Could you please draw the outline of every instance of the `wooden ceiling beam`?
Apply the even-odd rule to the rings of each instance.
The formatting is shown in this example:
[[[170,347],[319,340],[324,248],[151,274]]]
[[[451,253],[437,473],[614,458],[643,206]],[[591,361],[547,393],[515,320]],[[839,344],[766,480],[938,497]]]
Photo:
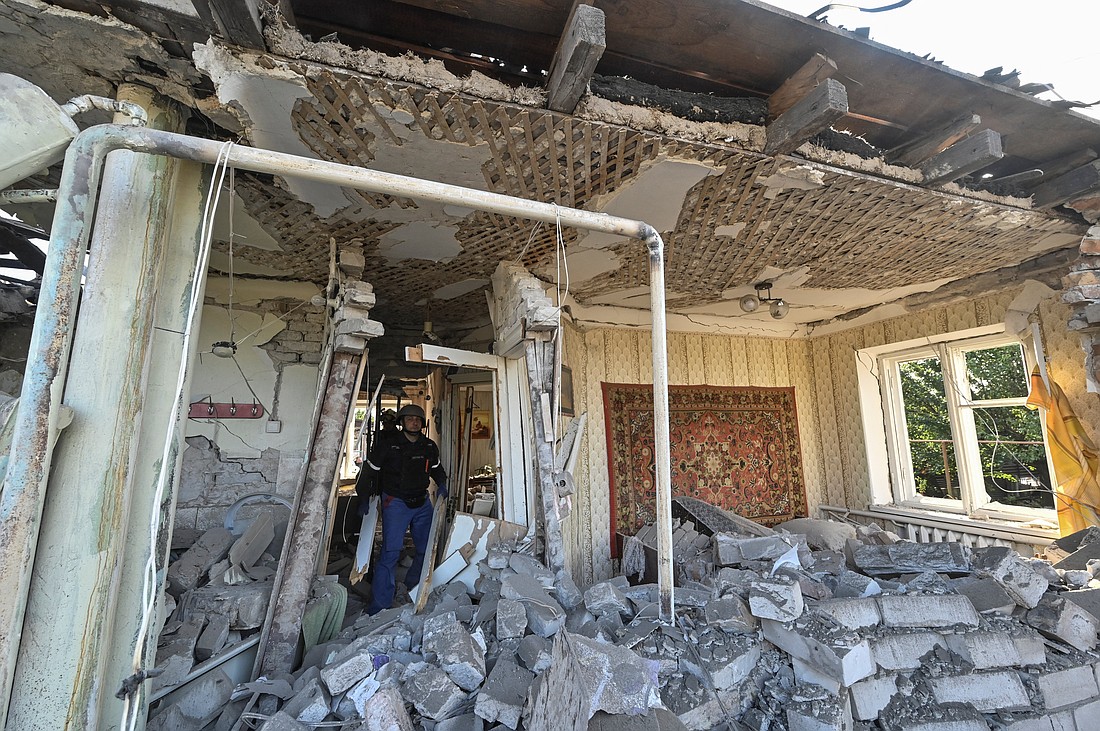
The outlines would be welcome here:
[[[1001,159],[1003,155],[1000,133],[986,129],[954,144],[930,159],[920,168],[924,176],[924,185],[937,185],[955,180],[988,166]]]
[[[893,164],[916,167],[963,139],[981,125],[981,118],[978,114],[968,113],[942,124],[914,139],[889,151],[886,156],[887,161]]]
[[[833,79],[827,79],[767,126],[766,133],[767,139],[764,152],[769,155],[775,156],[791,152],[818,133],[826,129],[835,121],[847,113],[848,109],[846,89],[841,83]]]
[[[606,47],[605,18],[603,11],[590,5],[577,3],[574,7],[552,60],[546,86],[548,94],[548,106],[551,110],[571,114],[584,94]]]
[[[1093,161],[1054,179],[1043,183],[1034,189],[1033,198],[1033,205],[1037,208],[1049,208],[1097,192],[1100,188],[1100,161]]]
[[[769,119],[774,120],[793,106],[826,79],[831,77],[837,72],[837,65],[830,59],[819,53],[815,55],[784,82],[768,99],[769,111]]]
[[[1093,148],[1085,148],[1034,166],[1044,171],[1042,180],[1034,182],[1031,187],[1049,181],[1087,164],[1100,157]]]
[[[253,49],[266,50],[259,10],[259,0],[194,0],[195,7],[203,6],[199,13],[211,15],[219,27],[222,35],[229,42]]]

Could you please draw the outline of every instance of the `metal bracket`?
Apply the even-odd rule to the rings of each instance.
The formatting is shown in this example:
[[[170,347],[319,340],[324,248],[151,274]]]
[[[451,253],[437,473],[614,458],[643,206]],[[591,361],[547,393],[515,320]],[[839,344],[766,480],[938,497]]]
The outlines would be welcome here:
[[[234,401],[227,403],[218,403],[207,401],[199,401],[190,404],[188,418],[195,419],[257,419],[264,416],[264,409],[262,405],[256,402],[238,404]]]

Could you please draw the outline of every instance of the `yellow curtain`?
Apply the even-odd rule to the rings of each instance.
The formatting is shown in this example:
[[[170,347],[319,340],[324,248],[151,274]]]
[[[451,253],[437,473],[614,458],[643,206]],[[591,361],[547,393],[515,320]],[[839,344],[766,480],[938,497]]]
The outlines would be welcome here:
[[[1100,503],[1100,454],[1075,413],[1061,388],[1051,379],[1048,389],[1036,366],[1031,375],[1031,392],[1027,401],[1027,406],[1045,408],[1047,440],[1054,468],[1055,494],[1061,536],[1079,531],[1091,525],[1100,525],[1100,518],[1097,507]]]

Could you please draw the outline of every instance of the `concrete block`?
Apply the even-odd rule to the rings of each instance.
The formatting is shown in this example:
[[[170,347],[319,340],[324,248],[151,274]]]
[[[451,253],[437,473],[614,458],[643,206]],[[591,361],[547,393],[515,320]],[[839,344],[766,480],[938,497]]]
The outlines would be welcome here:
[[[325,720],[329,713],[331,708],[332,699],[319,680],[313,679],[302,688],[282,709],[288,715],[305,724],[315,724]]]
[[[508,566],[518,574],[524,574],[537,580],[544,589],[549,590],[553,588],[555,579],[554,574],[536,559],[525,554],[513,553],[508,558]]]
[[[851,553],[853,565],[865,574],[873,576],[924,572],[929,571],[940,573],[969,573],[971,569],[969,549],[961,544],[953,542],[919,543],[903,541],[887,545],[861,544],[854,546]]]
[[[438,722],[435,726],[434,731],[484,731],[485,727],[485,722],[473,713],[469,713],[463,715],[451,718]]]
[[[405,701],[412,703],[419,713],[429,719],[438,720],[448,717],[462,704],[466,697],[462,689],[452,681],[444,671],[432,665],[421,663],[407,668],[403,677],[404,681],[400,691]]]
[[[977,628],[979,621],[978,615],[969,599],[961,595],[907,595],[885,595],[878,598],[879,605],[884,625],[888,627],[923,628],[948,627],[959,624]]]
[[[1049,586],[1049,582],[1020,558],[1019,554],[1007,547],[995,546],[975,550],[971,558],[975,575],[981,578],[991,578],[998,582],[1017,604],[1030,609],[1035,607]]]
[[[599,710],[590,720],[587,727],[587,731],[687,731],[688,727],[669,710],[662,708],[650,708],[645,716],[628,716],[608,714]]]
[[[246,569],[252,567],[271,543],[275,536],[273,514],[266,510],[258,513],[240,538],[235,541],[229,550],[228,556],[231,564]]]
[[[836,577],[827,580],[827,585],[832,586],[834,596],[838,598],[864,598],[879,595],[882,591],[880,584],[875,580],[862,574],[844,568]]]
[[[1024,685],[1015,671],[998,671],[1000,672],[977,673],[929,679],[937,703],[969,703],[982,712],[990,712],[1000,710],[1025,710],[1030,708],[1031,703]]]
[[[762,620],[761,625],[764,636],[769,642],[818,669],[847,687],[859,680],[874,674],[876,669],[871,654],[871,650],[867,640],[846,635],[827,643],[798,630],[794,626],[770,620]]]
[[[609,582],[600,582],[592,586],[583,593],[585,606],[589,612],[598,615],[613,611],[623,615],[633,615],[633,608],[629,599],[614,585]]]
[[[821,550],[842,551],[847,540],[856,538],[856,531],[854,526],[837,521],[806,518],[797,518],[778,525],[774,529],[805,536],[808,545],[815,550]]]
[[[570,573],[566,570],[562,570],[555,578],[554,588],[551,593],[554,597],[564,609],[569,610],[581,604],[583,600],[583,594],[577,586]]]
[[[734,645],[717,652],[710,648],[709,657],[704,657],[700,666],[690,652],[680,657],[680,667],[694,675],[702,683],[706,684],[708,676],[718,690],[731,689],[743,681],[760,662],[761,654],[760,643],[754,638],[744,637]]]
[[[183,593],[198,586],[202,578],[212,566],[226,557],[235,540],[234,536],[223,528],[214,528],[205,532],[194,545],[169,567],[167,574],[167,591],[178,599]]]
[[[192,610],[212,615],[219,614],[228,618],[231,629],[248,630],[261,627],[265,619],[272,589],[272,582],[258,582],[236,586],[207,586],[192,590],[188,599],[188,607]]]
[[[1082,609],[1075,603],[1060,597],[1050,596],[1044,598],[1037,606],[1026,614],[1027,623],[1045,635],[1059,639],[1079,650],[1084,651],[1090,650],[1096,645],[1098,622],[1091,614]]]
[[[484,686],[478,693],[474,711],[477,716],[491,723],[500,723],[513,730],[518,727],[528,693],[534,678],[534,674],[509,659],[501,658],[495,665]]]
[[[898,691],[896,675],[888,674],[864,679],[853,684],[849,690],[853,716],[856,720],[871,721],[877,719]]]
[[[876,626],[882,621],[882,615],[879,609],[878,601],[874,598],[841,598],[821,602],[813,606],[813,613],[826,616],[830,618],[842,627],[849,629],[858,629]]]
[[[235,684],[222,669],[218,668],[205,674],[174,693],[173,704],[193,728],[201,728],[216,719],[229,701]]]
[[[1011,667],[1022,664],[1022,659],[1017,645],[1013,637],[1002,632],[984,631],[962,633],[944,635],[948,648],[973,665],[976,670]]]
[[[383,688],[373,695],[366,704],[363,714],[363,722],[360,727],[360,731],[413,731],[414,727],[399,693],[394,687]]]
[[[526,668],[536,673],[542,673],[550,667],[552,661],[551,646],[550,641],[537,635],[527,635],[519,644],[517,651],[517,656]]]
[[[521,602],[510,599],[500,599],[497,605],[496,616],[496,634],[499,639],[522,638],[527,628],[527,621],[526,610]]]
[[[717,627],[728,633],[755,633],[758,622],[745,602],[735,594],[733,594],[708,602],[704,609],[705,618],[707,625]]]
[[[280,711],[269,718],[259,727],[260,731],[311,731],[311,727],[300,722],[291,715],[284,711]]]
[[[430,634],[426,625],[422,648],[425,654],[434,654],[439,665],[458,686],[468,691],[474,690],[484,681],[486,673],[485,656],[486,648],[483,642],[478,642],[480,634],[471,635],[459,622],[451,622],[442,627],[434,627]]]
[[[746,561],[760,560],[769,561],[778,558],[791,549],[792,545],[781,535],[772,535],[748,538],[735,534],[720,532],[713,535],[713,554],[715,563],[724,566],[738,565]]]
[[[788,731],[851,731],[853,724],[850,706],[846,694],[839,696],[826,696],[809,700],[794,700],[784,705]]]
[[[1079,731],[1073,717],[1073,712],[1069,710],[1051,714],[1035,712],[1022,715],[1012,713],[1011,720],[1002,720],[997,727],[997,731]]]
[[[320,676],[331,694],[337,695],[346,691],[358,683],[374,670],[373,659],[369,651],[363,649],[333,662],[320,670]]]
[[[229,636],[230,630],[230,624],[228,618],[219,614],[207,615],[207,624],[197,639],[194,650],[195,658],[198,662],[206,661],[224,647]]]
[[[1094,542],[1083,546],[1062,560],[1054,564],[1053,568],[1067,571],[1078,570],[1086,570],[1089,560],[1100,559],[1100,542]]]
[[[989,578],[982,579],[971,577],[964,577],[952,582],[952,586],[956,592],[969,598],[976,611],[983,613],[1011,614],[1016,606],[1016,602],[996,580]]]
[[[1091,664],[1038,675],[1036,679],[1036,686],[1043,702],[1043,707],[1048,710],[1056,710],[1074,704],[1096,699],[1099,693],[1094,667]]]
[[[1072,602],[1089,613],[1100,622],[1100,589],[1083,589],[1061,593],[1062,597]]]
[[[1022,632],[1011,635],[1020,657],[1020,664],[1024,666],[1045,665],[1047,661],[1046,644],[1042,637],[1039,633],[1033,630],[1026,633]]]
[[[560,604],[548,594],[537,580],[524,574],[516,574],[505,577],[502,581],[501,597],[522,602],[527,612],[528,625],[531,631],[543,637],[551,637],[564,626],[566,615]]]
[[[780,621],[791,621],[801,616],[804,609],[804,604],[800,586],[796,581],[776,579],[760,579],[752,584],[749,594],[749,607],[752,614],[758,618]]]
[[[351,703],[356,713],[356,717],[365,718],[368,706],[370,701],[381,688],[381,683],[373,677],[366,677],[348,690],[344,696],[344,701]]]
[[[1084,704],[1073,709],[1073,717],[1079,731],[1086,731],[1096,728],[1097,719],[1100,719],[1100,700]]]
[[[875,664],[880,668],[887,671],[906,670],[916,669],[920,666],[922,657],[937,647],[945,647],[945,642],[942,636],[933,632],[916,632],[908,633],[895,632],[870,639],[870,652]]]

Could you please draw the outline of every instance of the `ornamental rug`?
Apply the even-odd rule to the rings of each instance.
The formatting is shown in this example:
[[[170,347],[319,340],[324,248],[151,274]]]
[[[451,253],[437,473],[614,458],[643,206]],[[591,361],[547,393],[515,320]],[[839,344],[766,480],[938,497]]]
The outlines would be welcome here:
[[[806,514],[806,499],[793,387],[776,388],[754,387],[669,386],[671,472],[672,496],[691,496],[769,526]],[[612,534],[634,535],[644,524],[656,522],[653,394],[651,385],[603,383],[610,480]]]

